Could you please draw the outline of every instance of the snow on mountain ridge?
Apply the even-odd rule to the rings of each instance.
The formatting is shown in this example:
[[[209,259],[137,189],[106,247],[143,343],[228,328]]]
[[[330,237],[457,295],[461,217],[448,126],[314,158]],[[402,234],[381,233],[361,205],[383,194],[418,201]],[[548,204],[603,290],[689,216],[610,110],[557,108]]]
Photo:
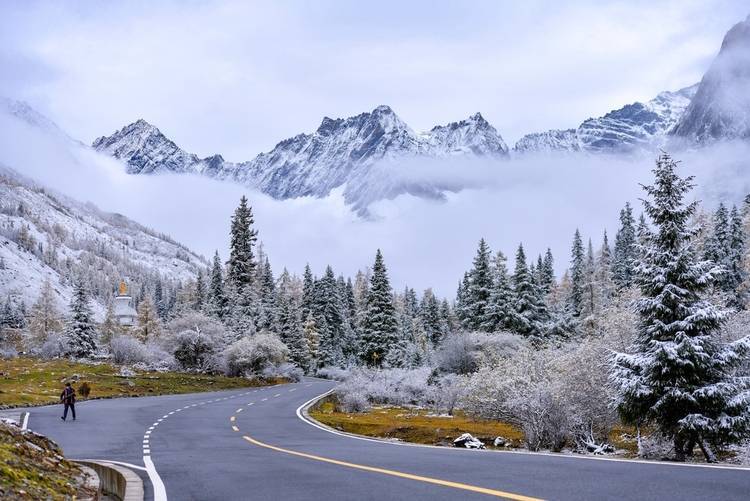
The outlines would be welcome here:
[[[606,153],[613,152],[625,152],[661,146],[666,139],[669,132],[676,124],[685,111],[696,92],[698,84],[674,92],[668,91],[662,92],[646,103],[636,102],[609,112],[602,117],[586,119],[577,129],[559,130],[551,130],[546,132],[529,134],[520,139],[513,148],[515,153],[566,151],[581,151]]]
[[[182,283],[195,278],[198,272],[207,266],[205,259],[168,237],[135,222],[120,214],[104,212],[92,204],[80,202],[50,190],[8,168],[0,166],[0,259],[4,265],[0,269],[0,297],[12,296],[21,300],[29,307],[35,300],[46,277],[56,290],[60,311],[65,310],[72,294],[72,281],[74,277],[84,276],[90,286],[97,315],[101,318],[107,301],[121,279],[127,279],[134,290],[159,275],[165,283]]]
[[[725,35],[719,52],[701,81],[694,98],[674,129],[673,134],[690,142],[706,143],[718,140],[733,139],[750,139],[750,16],[745,20],[736,24]]]
[[[381,105],[371,111],[350,117],[333,119],[325,116],[316,132],[297,135],[279,142],[271,151],[260,154],[252,160],[238,163],[226,162],[218,155],[202,159],[179,148],[156,128],[141,120],[127,126],[110,136],[97,139],[93,144],[94,149],[110,154],[125,162],[129,173],[176,172],[190,172],[233,181],[256,188],[276,198],[282,199],[309,196],[321,197],[359,177],[365,177],[371,166],[380,161],[419,156],[440,157],[458,154],[507,158],[508,149],[499,133],[478,113],[464,120],[433,128],[428,133],[416,134],[389,106]],[[347,191],[347,202],[355,203],[353,192]]]

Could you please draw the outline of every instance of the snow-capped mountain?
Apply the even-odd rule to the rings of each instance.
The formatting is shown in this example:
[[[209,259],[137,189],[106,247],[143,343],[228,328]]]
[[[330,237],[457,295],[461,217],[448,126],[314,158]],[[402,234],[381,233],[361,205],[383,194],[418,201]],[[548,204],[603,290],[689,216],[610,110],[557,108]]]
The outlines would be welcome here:
[[[720,139],[750,139],[750,15],[746,20],[733,26],[725,36],[720,51],[700,83],[695,96],[674,130],[674,135],[686,139],[690,142],[704,143]]]
[[[164,171],[197,173],[221,179],[232,180],[258,189],[276,198],[284,199],[305,196],[325,196],[332,190],[364,175],[376,162],[411,157],[439,158],[454,155],[467,155],[496,158],[508,158],[508,149],[499,133],[478,113],[465,120],[435,127],[426,133],[416,133],[387,106],[379,106],[372,111],[343,119],[324,118],[316,131],[310,134],[301,134],[280,142],[270,152],[262,153],[250,161],[238,163],[227,162],[219,155],[202,159],[179,148],[156,128],[141,119],[110,136],[97,139],[93,144],[94,149],[110,154],[126,163],[130,173],[148,173]]]
[[[73,142],[80,144],[69,136],[54,122],[34,109],[25,102],[15,100],[0,96],[0,114],[11,116],[25,123],[30,126],[44,131],[63,140]]]
[[[6,167],[0,167],[0,297],[3,301],[9,296],[29,306],[36,300],[44,280],[48,278],[57,294],[60,309],[64,312],[72,293],[72,278],[83,276],[90,285],[96,313],[100,316],[120,279],[127,279],[135,293],[143,286],[150,286],[157,275],[166,285],[182,283],[195,278],[199,270],[207,266],[204,259],[170,238],[145,227],[119,214],[103,212],[91,204],[84,204],[63,195],[52,192]]]
[[[561,130],[554,130],[526,135],[517,142],[514,148],[515,153],[567,151],[579,151],[613,153],[658,147],[665,142],[668,133],[676,124],[685,111],[696,92],[698,84],[673,92],[662,92],[653,99],[645,103],[636,102],[612,111],[601,117],[587,119],[575,129]]]

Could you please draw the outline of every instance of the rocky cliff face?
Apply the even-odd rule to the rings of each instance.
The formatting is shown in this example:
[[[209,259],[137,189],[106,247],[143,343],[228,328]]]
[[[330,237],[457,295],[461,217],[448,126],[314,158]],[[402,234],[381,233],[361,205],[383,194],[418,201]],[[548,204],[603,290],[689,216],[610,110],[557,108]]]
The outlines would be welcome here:
[[[735,25],[725,36],[720,51],[700,83],[695,96],[674,129],[673,134],[691,142],[704,143],[726,139],[750,139],[750,15],[746,20]]]

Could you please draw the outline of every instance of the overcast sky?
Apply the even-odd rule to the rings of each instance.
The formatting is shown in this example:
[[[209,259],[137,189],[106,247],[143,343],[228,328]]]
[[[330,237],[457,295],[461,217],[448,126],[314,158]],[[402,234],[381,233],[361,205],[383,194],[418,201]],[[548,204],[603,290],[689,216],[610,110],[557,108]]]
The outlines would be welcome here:
[[[346,117],[387,103],[416,130],[460,119],[480,110],[511,144],[526,132],[575,126],[583,120],[636,100],[646,100],[663,90],[674,90],[697,82],[718,50],[725,31],[748,15],[747,2],[734,0],[516,2],[486,1],[394,1],[368,2],[321,1],[309,2],[0,2],[0,95],[24,100],[53,119],[72,136],[87,143],[141,117],[152,122],[185,149],[203,155],[220,153],[230,160],[248,160],[286,137],[316,129],[323,116]]]

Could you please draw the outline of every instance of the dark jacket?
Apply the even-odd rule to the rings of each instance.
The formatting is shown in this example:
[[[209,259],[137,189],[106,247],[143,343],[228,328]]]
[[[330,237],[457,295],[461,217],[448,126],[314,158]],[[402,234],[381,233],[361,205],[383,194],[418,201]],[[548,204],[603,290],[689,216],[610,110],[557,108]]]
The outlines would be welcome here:
[[[71,387],[65,387],[63,391],[60,396],[62,403],[69,404],[75,404],[75,390]]]

